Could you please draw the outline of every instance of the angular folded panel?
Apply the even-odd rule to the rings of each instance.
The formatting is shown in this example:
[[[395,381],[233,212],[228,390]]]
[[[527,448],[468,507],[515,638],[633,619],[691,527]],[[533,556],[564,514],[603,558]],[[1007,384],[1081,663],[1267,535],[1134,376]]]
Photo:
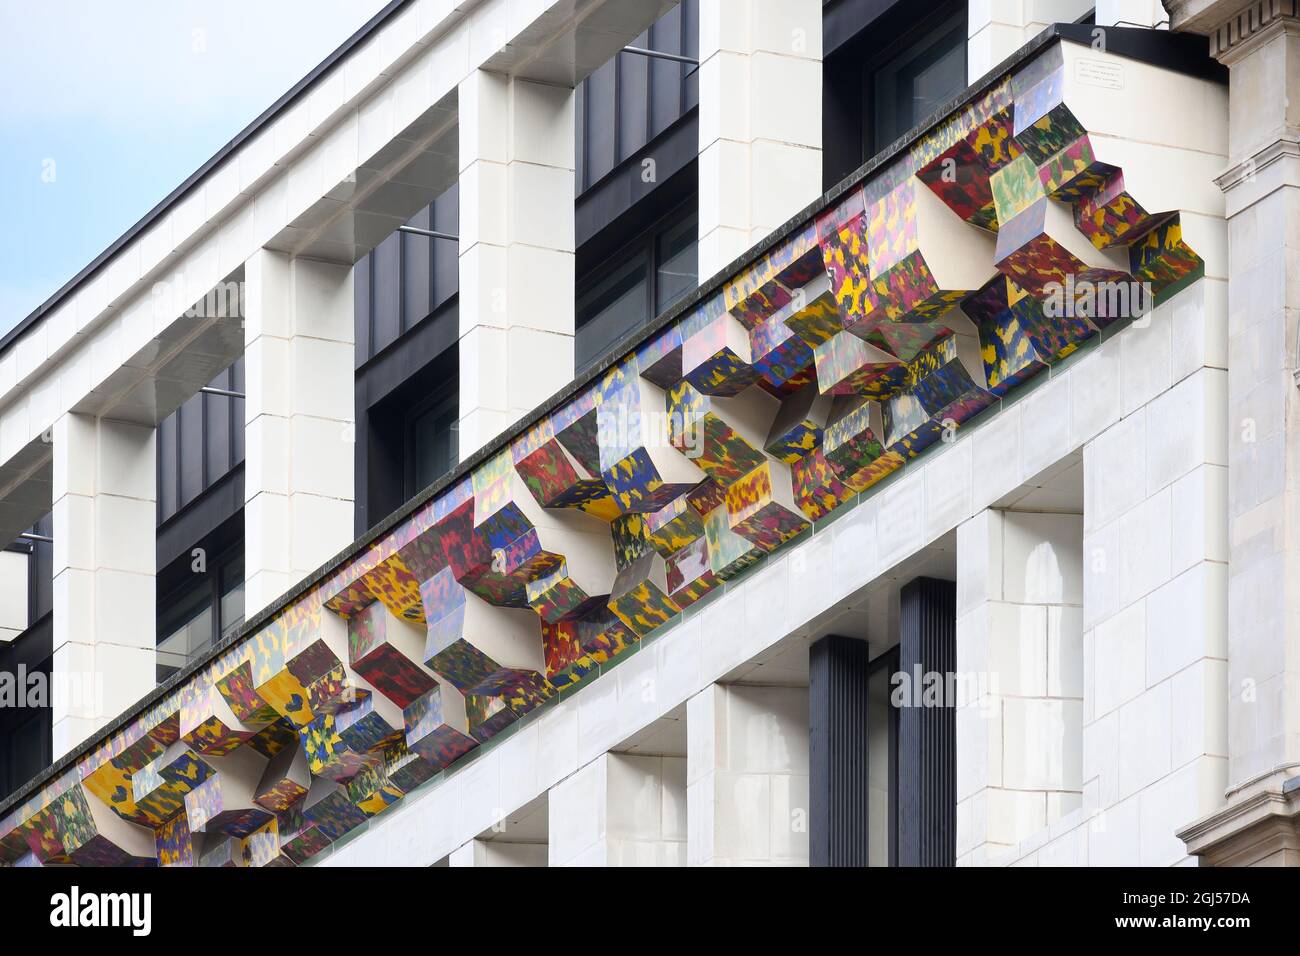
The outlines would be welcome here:
[[[904,463],[905,459],[901,452],[885,448],[884,440],[885,428],[880,403],[857,398],[839,400],[833,410],[825,432],[822,450],[825,459],[834,472],[834,477],[852,492],[859,493],[881,480]]]
[[[733,397],[709,396],[684,380],[668,393],[666,408],[671,427],[671,444],[697,468],[723,488],[751,471],[766,459],[761,449],[772,420],[779,409],[779,400],[760,389],[750,389]]]
[[[377,602],[347,619],[349,665],[373,687],[399,707],[404,707],[433,688],[435,684],[433,677],[422,665],[425,636],[422,629],[390,615],[383,604]]]
[[[972,336],[954,335],[939,342],[909,364],[909,387],[883,404],[884,442],[886,449],[897,452],[907,458],[914,457],[948,431],[954,429],[994,402],[996,397],[984,387],[983,365],[978,344]]]
[[[672,446],[664,390],[639,376],[635,359],[630,359],[610,369],[602,381],[597,414],[599,427],[601,475],[622,513],[648,513],[656,511],[697,484],[704,476]]]

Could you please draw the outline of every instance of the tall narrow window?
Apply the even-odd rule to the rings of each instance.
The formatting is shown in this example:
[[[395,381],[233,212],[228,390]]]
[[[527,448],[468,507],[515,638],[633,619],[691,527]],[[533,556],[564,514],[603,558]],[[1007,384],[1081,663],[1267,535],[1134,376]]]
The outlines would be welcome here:
[[[656,297],[657,311],[662,312],[698,286],[698,216],[692,214],[662,232],[658,238],[656,281]]]
[[[582,294],[577,304],[577,317],[575,367],[580,371],[594,364],[607,353],[621,337],[646,324],[651,313],[647,293],[648,257],[644,251],[640,251],[614,268]]]
[[[873,153],[879,151],[910,130],[945,102],[966,87],[966,25],[964,19],[955,23],[949,21],[929,32],[896,56],[879,66],[868,78],[872,95],[873,135]]]
[[[576,312],[575,369],[579,375],[606,357],[624,337],[643,327],[698,286],[696,201],[694,196],[656,222],[628,244],[621,252],[580,279]]]
[[[429,401],[412,414],[409,429],[409,477],[408,498],[433,483],[453,468],[458,460],[458,446],[456,428],[458,409],[457,381],[453,380]]]

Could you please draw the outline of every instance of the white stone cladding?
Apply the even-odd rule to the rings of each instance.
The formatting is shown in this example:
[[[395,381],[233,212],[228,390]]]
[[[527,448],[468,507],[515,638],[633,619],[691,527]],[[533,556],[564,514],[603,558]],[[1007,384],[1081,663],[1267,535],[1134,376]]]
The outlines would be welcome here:
[[[699,135],[699,276],[703,279],[714,274],[821,194],[822,0],[700,0]]]
[[[572,88],[541,84],[478,69],[459,86],[460,155],[459,192],[459,390],[458,448],[462,461],[572,380],[574,368],[574,93]]]
[[[292,257],[265,248],[248,260],[245,335],[247,394],[245,405],[245,613],[249,618],[353,541],[354,479],[353,314],[352,269],[347,266]]]
[[[152,690],[156,683],[156,590],[155,579],[156,467],[155,429],[68,412],[57,421],[52,431],[54,488],[52,722],[53,756],[58,759]]]

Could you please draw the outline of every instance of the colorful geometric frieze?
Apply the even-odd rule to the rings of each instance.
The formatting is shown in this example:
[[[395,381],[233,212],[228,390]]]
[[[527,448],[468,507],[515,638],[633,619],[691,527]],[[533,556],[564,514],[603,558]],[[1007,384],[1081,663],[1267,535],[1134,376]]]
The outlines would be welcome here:
[[[855,498],[1114,324],[1137,316],[1198,280],[1206,268],[1183,232],[1199,220],[1142,201],[1172,205],[1187,176],[1129,160],[1141,154],[1110,131],[1090,133],[1080,118],[1097,116],[1113,92],[1082,82],[1071,58],[1051,46],[797,223],[786,226],[752,262],[687,302],[563,402],[549,409],[279,610],[0,817],[0,863],[7,865],[303,865],[563,692],[568,692],[723,585]]]

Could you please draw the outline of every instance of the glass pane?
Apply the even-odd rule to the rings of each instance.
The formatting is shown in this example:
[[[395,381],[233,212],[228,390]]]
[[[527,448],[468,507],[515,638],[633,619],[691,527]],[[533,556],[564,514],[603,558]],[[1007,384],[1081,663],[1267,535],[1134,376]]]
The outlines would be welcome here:
[[[656,300],[657,310],[660,314],[679,299],[695,289],[698,284],[697,247],[697,217],[692,213],[688,218],[666,230],[658,238],[658,267],[656,277]]]
[[[157,678],[159,682],[165,680],[210,646],[212,639],[212,608],[209,585],[205,582],[166,608],[160,621],[157,649]]]
[[[221,571],[221,593],[219,601],[219,631],[222,638],[226,637],[243,623],[244,617],[244,561],[242,554],[226,562]]]
[[[648,267],[645,254],[641,253],[628,260],[607,275],[582,295],[577,305],[577,331],[575,345],[575,367],[580,372],[600,360],[618,340],[633,330],[642,327],[649,319],[646,297],[646,283]]]
[[[417,491],[430,485],[453,467],[458,461],[458,445],[455,427],[458,409],[458,396],[452,393],[415,418],[413,425],[413,445],[415,486]]]
[[[966,37],[964,24],[947,25],[926,36],[870,76],[873,92],[873,152],[879,151],[907,132],[942,103],[961,91],[966,86]]]

